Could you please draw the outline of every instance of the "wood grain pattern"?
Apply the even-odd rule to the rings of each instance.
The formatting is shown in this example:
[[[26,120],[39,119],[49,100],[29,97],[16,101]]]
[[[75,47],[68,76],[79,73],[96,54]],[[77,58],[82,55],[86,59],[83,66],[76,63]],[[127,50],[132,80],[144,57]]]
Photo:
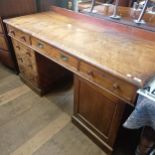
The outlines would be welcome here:
[[[74,125],[70,121],[68,122],[72,114],[73,98],[73,90],[69,87],[64,87],[57,90],[57,89],[51,93],[43,97],[41,97],[34,93],[31,89],[26,93],[21,93],[18,97],[13,99],[6,104],[0,107],[0,145],[1,155],[9,155],[13,153],[22,151],[22,153],[27,153],[26,155],[34,154],[32,155],[51,155],[51,153],[55,155],[84,155],[88,154],[97,155],[107,155],[86,136]],[[14,91],[18,88],[24,85],[16,75],[11,73],[13,72],[8,69],[0,64],[0,96],[5,96],[7,99],[8,94]],[[18,92],[14,96],[19,94]],[[19,92],[23,92],[23,90]]]
[[[142,25],[138,25],[134,23],[133,24],[133,20],[129,25],[129,22],[123,23],[125,22],[120,22],[123,20],[113,20],[110,18],[103,18],[103,15],[97,16],[96,15],[98,14],[83,14],[74,12],[64,9],[53,6],[52,5],[51,10],[57,13],[62,14],[69,17],[73,18],[77,20],[81,20],[79,21],[84,22],[91,24],[97,25],[103,27],[111,28],[115,30],[120,33],[130,34],[128,35],[136,37],[145,38],[147,40],[154,41],[155,39],[155,35],[153,35],[152,31],[155,32],[155,29],[153,25],[153,27]]]
[[[14,39],[19,41],[19,44],[23,44],[35,54],[36,61],[32,60],[31,65],[36,65],[38,72],[38,79],[43,78],[44,72],[49,73],[48,63],[42,64],[44,60],[48,61],[52,60],[58,64],[79,75],[75,77],[75,103],[73,120],[86,131],[88,135],[102,147],[109,153],[112,152],[115,139],[117,135],[117,131],[121,122],[125,104],[127,103],[134,104],[136,97],[136,91],[139,87],[143,87],[146,82],[155,74],[155,54],[154,50],[155,46],[153,40],[150,39],[155,32],[145,31],[140,39],[140,35],[134,35],[133,30],[138,33],[142,32],[140,29],[134,28],[126,32],[125,31],[131,29],[125,25],[119,24],[113,26],[114,23],[109,21],[99,20],[97,24],[88,22],[83,22],[84,17],[94,20],[94,18],[69,11],[61,10],[59,13],[57,7],[55,11],[42,13],[6,20],[5,21],[9,26],[10,35],[14,41]],[[52,69],[53,63],[51,65],[51,70],[50,79],[52,80],[60,76],[61,70],[58,68]],[[12,28],[18,33],[18,31],[23,35],[28,37],[30,41],[26,42],[20,39],[19,35],[10,32]],[[145,33],[151,36],[149,39],[144,36]],[[25,71],[27,67],[25,62],[24,63]],[[50,59],[51,60],[46,60],[45,56]],[[81,16],[83,20],[79,20]],[[108,26],[110,22],[111,27]],[[63,15],[62,12],[66,12]],[[73,18],[75,14],[75,19]],[[58,69],[57,72],[54,71]]]
[[[8,91],[7,93],[0,95],[0,106],[1,106],[8,103],[9,102],[26,93],[30,90],[29,89],[27,86],[21,86],[11,91]]]
[[[1,0],[0,3],[0,16],[5,17],[5,18],[17,16],[22,15],[34,13],[36,12],[36,5],[35,0]]]
[[[20,76],[24,82],[41,95],[45,94],[46,93],[52,89],[55,86],[62,81],[70,79],[71,75],[69,71],[67,71],[63,68],[55,63],[38,54],[30,48],[18,41],[14,39],[12,39],[13,44],[17,59],[20,72]],[[17,37],[18,40],[20,40],[20,36],[19,38],[18,35],[15,35],[15,39]],[[30,43],[26,41],[23,42],[28,44]],[[26,38],[29,38],[29,36],[27,35],[28,37]],[[25,33],[24,36],[26,36]]]
[[[5,36],[2,34],[0,34],[0,49],[7,50],[8,50],[8,48]]]
[[[120,6],[129,6],[132,0],[120,0],[119,3]]]
[[[12,37],[13,37],[26,44],[30,45],[31,44],[30,41],[30,36],[17,29],[12,27],[8,27],[9,32],[7,33]]]
[[[38,74],[36,62],[35,53],[30,49],[25,46],[14,40],[13,39],[13,44],[15,48],[15,51],[19,67],[21,74],[32,83],[37,87],[39,86],[38,79]]]
[[[44,144],[58,133],[59,133],[61,129],[65,127],[70,121],[70,117],[65,113],[62,113],[58,118],[50,123],[43,129],[35,135],[20,147],[15,150],[15,151],[10,154],[11,155],[33,155],[34,151],[35,152]]]
[[[18,16],[24,15],[27,14],[35,13],[37,11],[36,8],[36,1],[34,0],[0,0],[0,33],[2,32],[5,36],[5,38],[7,42],[7,47],[8,51],[7,53],[2,51],[0,52],[1,62],[2,63],[9,67],[17,72],[18,72],[18,67],[17,63],[11,42],[11,40],[7,35],[6,26],[2,21],[2,19]],[[1,30],[1,25],[4,28],[2,29]]]
[[[14,68],[14,63],[11,57],[10,58],[10,53],[8,51],[2,50],[0,48],[0,62],[7,66],[11,68]]]
[[[87,79],[91,82],[92,82],[99,87],[106,90],[107,91],[128,103],[133,105],[135,100],[136,95],[136,91],[138,88],[131,84],[113,76],[108,73],[98,69],[92,66],[87,64],[68,54],[66,54],[66,52],[52,46],[44,42],[43,41],[33,37],[31,37],[23,33],[22,34],[28,38],[29,42],[28,41],[27,43],[25,39],[22,43],[24,43],[27,47],[31,41],[32,45],[30,48],[32,47],[35,51],[37,51],[42,55],[57,63],[62,66],[75,73]],[[34,68],[37,65],[37,69],[44,70],[40,65],[39,67],[36,63],[35,59],[31,61],[32,62],[27,65],[27,64],[23,62],[28,62],[32,59],[31,58],[24,58],[24,55],[33,55],[31,54],[36,53],[32,51],[31,53],[26,51],[27,52],[22,53],[22,51],[16,52],[17,54],[17,58],[22,74],[23,72],[23,75],[26,70],[26,74],[25,76],[27,80],[36,83],[35,81],[37,80],[37,75],[34,77],[29,75],[31,75],[30,66],[32,69],[34,64]],[[10,27],[9,28],[9,35],[15,39],[21,41],[19,33],[20,31],[14,28]],[[14,46],[16,50],[20,49],[20,42],[19,44]],[[61,71],[59,69],[59,78],[60,76]],[[38,60],[37,62],[39,62],[38,65],[42,61]],[[44,71],[43,75],[47,73],[45,72]],[[33,77],[33,80],[31,80],[31,77]],[[12,29],[14,33],[10,33],[12,32]],[[18,57],[18,55],[22,55]],[[47,61],[45,58],[45,62]],[[124,90],[128,89],[128,91]],[[43,76],[38,76],[41,77]],[[45,82],[40,82],[43,83]]]
[[[118,128],[120,124],[120,120],[123,113],[124,106],[125,104],[117,98],[114,97],[110,95],[106,92],[93,85],[86,81],[76,76],[75,79],[75,91],[74,93],[76,94],[75,99],[75,105],[74,112],[73,121],[78,122],[79,125],[81,121],[84,125],[82,125],[85,129],[91,136],[91,138],[95,139],[97,141],[101,141],[99,142],[102,143],[102,148],[110,155],[113,150],[113,144],[114,144],[117,133]]]
[[[154,51],[155,45],[153,41],[145,40],[145,38],[134,37],[126,34],[125,32],[120,33],[111,28],[111,29],[105,26],[100,27],[95,25],[91,25],[87,23],[81,23],[80,19],[78,21],[66,16],[53,12],[47,12],[43,13],[37,14],[5,20],[6,23],[42,40],[46,42],[51,45],[55,46],[58,48],[62,49],[72,55],[90,63],[113,74],[141,87],[153,76],[155,72],[154,61],[154,57],[155,53]],[[128,75],[132,75],[129,78]]]
[[[44,42],[43,41],[33,37],[32,39],[31,37],[32,42],[32,46],[35,50],[36,48],[36,51],[40,51],[42,55],[43,54],[44,54],[49,57],[53,60],[60,64],[61,65],[66,67],[70,69],[70,70],[74,70],[77,71],[79,62],[77,61],[79,60],[74,57],[65,53],[62,51]]]
[[[129,83],[119,79],[111,75],[106,72],[100,70],[94,67],[89,65],[89,64],[82,62],[81,61],[79,69],[81,74],[90,81],[93,81],[94,84],[95,82],[98,86],[99,87],[106,89],[107,89],[114,95],[115,95],[123,100],[128,103],[133,104],[134,104],[135,100],[137,87],[134,86]],[[127,90],[129,91],[126,91]]]
[[[0,18],[0,33],[3,33],[3,29],[1,17]]]

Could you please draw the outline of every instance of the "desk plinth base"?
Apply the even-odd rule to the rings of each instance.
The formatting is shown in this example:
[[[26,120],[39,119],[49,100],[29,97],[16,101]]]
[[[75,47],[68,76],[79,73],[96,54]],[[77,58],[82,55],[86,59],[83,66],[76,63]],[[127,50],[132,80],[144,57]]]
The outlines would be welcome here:
[[[72,115],[72,121],[74,125],[75,125],[82,131],[96,144],[105,152],[109,155],[111,155],[113,151],[113,149],[108,145],[97,135],[89,128],[81,121],[79,117],[74,115],[73,117]]]
[[[55,80],[48,86],[50,87],[46,87],[42,88],[36,85],[28,80],[20,73],[19,76],[21,80],[22,81],[28,86],[35,92],[39,95],[42,96],[48,93],[55,88],[59,87],[63,85],[70,84],[72,84],[73,78],[72,74],[70,72],[66,72],[66,75],[65,76],[60,78],[60,79]]]
[[[39,95],[42,96],[45,94],[45,91],[37,87],[28,80],[25,78],[24,77],[22,74],[19,74],[21,81],[22,81],[34,91]]]

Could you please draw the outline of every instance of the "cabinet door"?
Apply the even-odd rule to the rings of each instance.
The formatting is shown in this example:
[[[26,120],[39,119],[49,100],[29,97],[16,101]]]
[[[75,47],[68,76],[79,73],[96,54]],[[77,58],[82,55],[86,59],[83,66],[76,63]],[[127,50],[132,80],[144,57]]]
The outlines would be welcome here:
[[[124,109],[124,103],[123,103],[118,99],[110,94],[107,93],[86,81],[78,77],[75,77],[75,104],[73,120],[77,121],[75,122],[81,125],[88,134],[89,136],[91,133],[91,137],[98,139],[100,139],[101,145],[104,147],[105,151],[109,152],[112,151],[112,147],[114,143],[117,133],[117,132]]]

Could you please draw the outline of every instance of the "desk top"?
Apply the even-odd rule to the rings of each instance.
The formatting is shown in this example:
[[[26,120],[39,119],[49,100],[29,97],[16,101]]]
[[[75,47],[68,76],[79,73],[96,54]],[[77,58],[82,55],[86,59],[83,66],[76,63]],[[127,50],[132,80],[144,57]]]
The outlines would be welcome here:
[[[29,15],[6,20],[5,21],[6,23],[23,31],[52,45],[70,54],[88,62],[115,75],[124,79],[136,85],[141,88],[151,77],[155,75],[155,42],[148,40],[128,34],[122,31],[122,33],[106,25],[101,26],[88,22],[82,22],[64,14],[52,11],[47,12]]]

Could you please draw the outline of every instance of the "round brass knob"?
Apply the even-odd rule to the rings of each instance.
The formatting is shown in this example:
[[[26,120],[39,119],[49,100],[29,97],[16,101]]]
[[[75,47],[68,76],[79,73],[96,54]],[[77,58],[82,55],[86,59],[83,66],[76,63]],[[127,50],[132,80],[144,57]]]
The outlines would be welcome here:
[[[38,43],[37,46],[38,48],[43,49],[44,47],[45,46],[41,43]]]
[[[20,50],[20,46],[16,46],[17,49]]]
[[[26,42],[26,40],[25,36],[22,36],[21,39],[22,41]]]
[[[89,71],[88,74],[89,76],[94,77],[94,72],[93,71]]]
[[[15,36],[15,32],[12,30],[9,32],[14,36]]]
[[[119,89],[119,85],[116,83],[113,84],[113,89],[116,89],[114,90]]]

